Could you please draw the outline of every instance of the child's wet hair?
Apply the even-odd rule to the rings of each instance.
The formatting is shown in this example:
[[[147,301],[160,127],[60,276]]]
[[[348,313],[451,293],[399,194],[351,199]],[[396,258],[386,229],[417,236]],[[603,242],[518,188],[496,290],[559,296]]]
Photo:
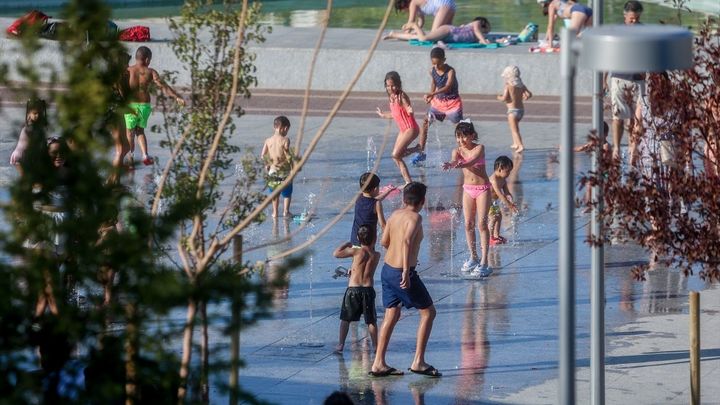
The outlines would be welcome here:
[[[410,182],[404,187],[403,194],[403,203],[415,207],[421,204],[425,199],[427,188],[427,186],[422,183],[418,182]]]
[[[455,136],[477,136],[477,133],[472,122],[464,122],[462,121],[456,125],[455,132]]]
[[[494,171],[500,170],[503,169],[512,170],[514,166],[512,161],[508,156],[502,155],[497,158],[494,163]]]
[[[369,192],[380,185],[380,178],[375,174],[370,172],[367,172],[360,176],[359,184],[363,192]],[[363,187],[366,183],[368,182],[367,186]]]
[[[383,84],[386,88],[387,86],[387,80],[391,80],[395,86],[400,90],[398,91],[402,91],[402,82],[399,74],[395,71],[391,71],[386,74]]]
[[[430,56],[431,59],[439,59],[443,60],[446,58],[445,53],[445,52],[442,48],[438,47],[433,47],[435,48],[431,49]]]
[[[480,16],[473,18],[473,21],[479,21],[480,23],[480,29],[485,33],[490,31],[491,29],[491,25],[489,21],[486,17]]]
[[[151,59],[152,57],[152,52],[148,47],[144,46],[140,46],[136,51],[135,56],[137,58],[147,59]]]
[[[274,128],[288,128],[290,127],[290,123],[289,119],[285,116],[279,116],[274,119],[273,124]]]
[[[369,246],[375,243],[375,234],[372,230],[370,226],[365,225],[361,225],[358,229],[356,237],[357,236],[358,240],[362,246]]]

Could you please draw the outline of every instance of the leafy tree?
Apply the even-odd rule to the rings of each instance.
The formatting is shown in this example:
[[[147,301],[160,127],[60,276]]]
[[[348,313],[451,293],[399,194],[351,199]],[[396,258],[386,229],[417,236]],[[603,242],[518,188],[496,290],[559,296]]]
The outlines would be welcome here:
[[[588,172],[581,181],[586,186],[598,184],[602,187],[605,203],[601,216],[606,236],[591,243],[605,243],[609,238],[632,240],[652,251],[651,264],[659,262],[675,266],[689,275],[698,269],[701,277],[720,280],[720,200],[718,192],[720,168],[718,159],[720,142],[720,67],[716,64],[720,57],[720,31],[717,22],[711,22],[702,26],[695,38],[694,63],[690,70],[648,75],[648,96],[644,103],[643,115],[631,143],[639,145],[627,170],[623,170],[608,151],[601,156],[601,172]],[[639,278],[648,266],[636,269]],[[596,148],[599,139],[592,137]]]

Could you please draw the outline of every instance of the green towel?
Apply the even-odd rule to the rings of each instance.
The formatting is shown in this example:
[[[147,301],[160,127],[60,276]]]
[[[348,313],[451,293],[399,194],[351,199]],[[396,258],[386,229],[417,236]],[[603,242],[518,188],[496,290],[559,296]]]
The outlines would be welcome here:
[[[460,48],[485,48],[492,49],[502,47],[503,45],[497,43],[483,44],[477,42],[475,43],[445,43],[451,48],[457,49]],[[435,42],[429,41],[420,41],[416,39],[409,40],[409,45],[419,46],[430,47],[435,45]]]

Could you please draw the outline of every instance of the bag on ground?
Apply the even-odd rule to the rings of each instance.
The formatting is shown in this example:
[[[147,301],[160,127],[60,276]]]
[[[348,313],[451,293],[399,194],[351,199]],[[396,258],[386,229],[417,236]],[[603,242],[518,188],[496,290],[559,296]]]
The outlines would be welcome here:
[[[150,31],[149,27],[143,26],[133,26],[120,31],[119,38],[120,41],[137,42],[145,42],[150,40]]]
[[[44,25],[47,21],[51,17],[37,10],[32,10],[12,23],[6,30],[6,33],[10,36],[20,36],[24,28],[29,27],[36,25]]]

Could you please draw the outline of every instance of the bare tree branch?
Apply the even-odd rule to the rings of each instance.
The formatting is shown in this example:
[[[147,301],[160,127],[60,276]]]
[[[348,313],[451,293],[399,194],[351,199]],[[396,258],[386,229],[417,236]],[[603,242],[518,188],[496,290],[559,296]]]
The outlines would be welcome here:
[[[308,75],[308,79],[305,91],[302,111],[297,136],[295,149],[296,153],[300,153],[305,123],[309,105],[310,89],[311,89],[316,61],[328,27],[332,9],[332,0],[328,0],[325,16],[320,34],[314,50]]]

